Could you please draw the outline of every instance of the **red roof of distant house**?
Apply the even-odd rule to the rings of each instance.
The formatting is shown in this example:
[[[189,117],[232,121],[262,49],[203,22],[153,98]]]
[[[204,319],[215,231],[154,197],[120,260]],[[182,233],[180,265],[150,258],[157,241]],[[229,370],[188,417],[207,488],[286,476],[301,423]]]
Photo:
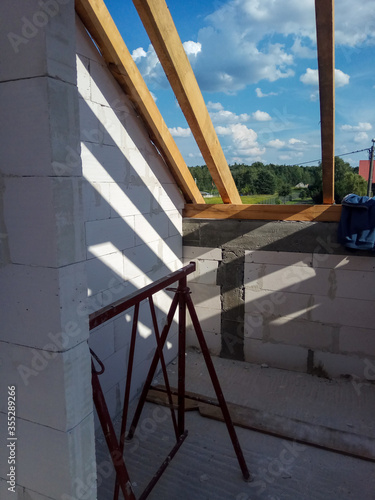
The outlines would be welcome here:
[[[368,181],[369,175],[369,171],[370,161],[368,160],[360,160],[359,163],[359,175],[363,177],[366,181]],[[373,173],[372,182],[375,183],[375,169],[374,167]]]

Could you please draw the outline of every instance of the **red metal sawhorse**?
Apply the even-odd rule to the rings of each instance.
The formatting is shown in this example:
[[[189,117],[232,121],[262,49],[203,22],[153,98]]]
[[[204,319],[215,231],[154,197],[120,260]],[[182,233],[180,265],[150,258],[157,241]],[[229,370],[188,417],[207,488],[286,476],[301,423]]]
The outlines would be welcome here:
[[[196,270],[194,261],[188,265],[135,292],[124,299],[118,301],[94,313],[89,316],[89,326],[91,330],[134,306],[134,314],[131,335],[120,439],[118,441],[99,380],[99,376],[104,370],[104,366],[92,350],[92,375],[93,397],[95,406],[116,473],[116,484],[114,494],[114,500],[118,499],[120,488],[126,500],[136,500],[123,456],[125,439],[136,338],[139,309],[140,303],[148,298],[157,347],[127,436],[127,440],[133,437],[153,379],[158,363],[160,362],[165,383],[173,425],[176,437],[176,443],[141,495],[138,500],[146,499],[187,436],[188,432],[185,428],[185,359],[186,337],[186,308],[190,315],[209,374],[245,481],[249,480],[250,476],[216,372],[190,294],[190,290],[187,284],[187,276]],[[177,420],[176,418],[163,350],[177,308],[178,306],[178,395]],[[152,295],[164,289],[175,292],[167,317],[166,323],[161,333],[159,331]],[[178,287],[172,289],[168,287],[178,281]],[[96,369],[94,359],[100,366],[100,370]]]

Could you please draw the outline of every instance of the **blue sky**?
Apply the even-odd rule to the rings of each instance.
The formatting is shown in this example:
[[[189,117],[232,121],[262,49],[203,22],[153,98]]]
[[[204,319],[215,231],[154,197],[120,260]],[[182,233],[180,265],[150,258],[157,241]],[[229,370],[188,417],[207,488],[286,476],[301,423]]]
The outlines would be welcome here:
[[[314,5],[314,0],[185,0],[166,0],[196,76],[229,164],[261,162],[281,164],[297,164],[320,158],[320,123]],[[371,147],[375,135],[375,70],[374,66],[375,32],[374,0],[337,0],[335,8],[336,76],[336,155]],[[105,0],[129,50],[132,54],[187,164],[191,166],[205,164],[131,0]],[[356,167],[360,159],[368,159],[368,153],[364,152],[342,157]]]

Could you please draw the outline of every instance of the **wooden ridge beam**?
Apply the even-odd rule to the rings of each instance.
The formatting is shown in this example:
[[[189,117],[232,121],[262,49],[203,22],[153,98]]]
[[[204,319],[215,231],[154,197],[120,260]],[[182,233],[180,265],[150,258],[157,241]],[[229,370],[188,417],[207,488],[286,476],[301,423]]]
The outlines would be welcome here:
[[[259,204],[249,205],[197,204],[185,205],[183,212],[183,217],[190,218],[213,219],[242,219],[247,220],[251,219],[266,220],[307,221],[324,221],[339,222],[341,214],[341,205],[265,205]]]
[[[315,0],[316,25],[318,58],[319,80],[321,126],[322,171],[323,187],[323,204],[330,204],[334,203],[334,157],[335,141],[334,137],[335,131],[335,80],[334,76],[335,68],[334,37],[334,0]]]
[[[75,0],[75,9],[82,22],[97,45],[111,72],[133,103],[137,111],[143,120],[151,138],[157,147],[185,198],[186,202],[199,203],[204,203],[202,196],[178,148],[151,95],[108,10],[102,0]]]
[[[242,204],[241,200],[203,98],[194,74],[182,44],[167,6],[165,0],[132,0],[148,34],[191,130],[222,199],[224,203],[231,203]]]

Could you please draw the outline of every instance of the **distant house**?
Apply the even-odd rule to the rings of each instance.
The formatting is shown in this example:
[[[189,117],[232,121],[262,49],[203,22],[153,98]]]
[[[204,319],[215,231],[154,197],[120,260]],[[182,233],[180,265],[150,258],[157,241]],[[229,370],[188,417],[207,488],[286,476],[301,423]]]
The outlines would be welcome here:
[[[202,196],[206,198],[210,198],[214,196],[215,195],[209,194],[211,193],[200,191],[202,192],[200,192]]]
[[[301,182],[299,183],[294,187],[297,188],[308,188],[308,184],[305,184]]]
[[[368,160],[360,160],[359,163],[359,175],[363,177],[366,181],[368,181],[369,175],[370,161]],[[375,169],[373,172],[372,182],[374,185],[375,181]]]

